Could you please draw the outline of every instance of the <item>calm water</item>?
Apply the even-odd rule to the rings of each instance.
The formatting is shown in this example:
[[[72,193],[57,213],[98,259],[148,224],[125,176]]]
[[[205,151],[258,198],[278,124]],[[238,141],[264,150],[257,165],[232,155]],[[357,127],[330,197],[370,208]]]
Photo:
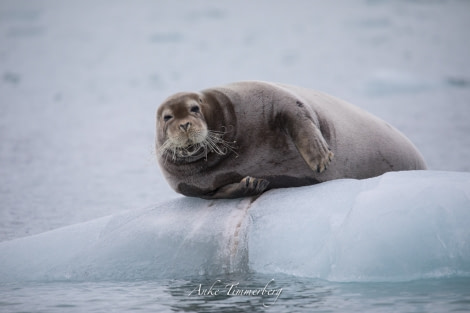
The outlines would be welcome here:
[[[295,5],[286,1],[226,2],[124,1],[14,1],[0,2],[0,96],[2,100],[0,119],[0,241],[34,234],[170,199],[173,195],[149,154],[154,138],[154,112],[158,103],[175,91],[202,89],[228,82],[249,78],[290,83],[325,91],[370,110],[405,132],[424,154],[431,169],[469,171],[469,65],[468,50],[469,1],[339,1],[301,1]],[[254,274],[241,276],[189,277],[183,280],[153,280],[129,282],[68,282],[0,283],[0,312],[333,312],[470,312],[470,278],[423,280],[404,283],[335,283],[306,278]],[[276,302],[274,296],[247,296],[227,295],[227,286],[238,283],[240,289],[256,292],[274,279],[267,289],[283,289]],[[206,289],[220,279],[218,296],[198,295],[198,288]]]
[[[252,275],[215,277],[200,276],[184,280],[169,280],[126,282],[63,282],[17,283],[0,285],[0,312],[190,312],[375,312],[470,312],[470,278],[461,278],[417,281],[401,283],[334,283],[318,280],[287,276],[270,276],[256,274]],[[251,296],[236,295],[240,290],[256,294]],[[211,295],[206,292],[213,285]]]

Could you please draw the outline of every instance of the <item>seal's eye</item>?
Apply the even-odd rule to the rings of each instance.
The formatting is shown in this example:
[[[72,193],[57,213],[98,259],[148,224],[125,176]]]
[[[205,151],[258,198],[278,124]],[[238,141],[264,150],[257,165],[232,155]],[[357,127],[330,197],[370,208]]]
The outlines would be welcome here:
[[[165,115],[163,119],[164,119],[165,122],[169,121],[172,117],[171,115]]]
[[[191,108],[191,112],[195,113],[199,113],[200,112],[200,108],[197,106],[192,106]]]

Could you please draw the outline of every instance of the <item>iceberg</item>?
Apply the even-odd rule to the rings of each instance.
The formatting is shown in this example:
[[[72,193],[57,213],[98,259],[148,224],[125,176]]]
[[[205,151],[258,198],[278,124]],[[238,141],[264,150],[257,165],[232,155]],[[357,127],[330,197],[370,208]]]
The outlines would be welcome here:
[[[343,179],[305,187],[270,190],[256,199],[208,200],[182,197],[152,206],[69,226],[40,234],[0,243],[0,282],[23,281],[103,281],[193,277],[199,275],[218,275],[239,272],[277,273],[345,282],[368,281],[403,281],[427,278],[470,276],[470,172],[409,171],[387,173],[379,177],[363,180]]]

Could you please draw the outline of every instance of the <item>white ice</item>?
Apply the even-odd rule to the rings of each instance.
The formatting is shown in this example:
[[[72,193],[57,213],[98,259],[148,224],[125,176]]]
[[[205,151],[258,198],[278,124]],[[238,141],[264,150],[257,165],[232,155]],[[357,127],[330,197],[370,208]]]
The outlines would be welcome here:
[[[252,203],[247,199],[210,201],[190,198],[181,198],[137,211],[132,211],[87,222],[28,237],[0,243],[0,281],[55,280],[125,280],[167,278],[175,279],[207,274],[215,275],[236,272],[280,273],[338,281],[401,281],[425,278],[470,276],[470,173],[417,171],[390,173],[368,180],[340,180],[314,186],[269,191]]]

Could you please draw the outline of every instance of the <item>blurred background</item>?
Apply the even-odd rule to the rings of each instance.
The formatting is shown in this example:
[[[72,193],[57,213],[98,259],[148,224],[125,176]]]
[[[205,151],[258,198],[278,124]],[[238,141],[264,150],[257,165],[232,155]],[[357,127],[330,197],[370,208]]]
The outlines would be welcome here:
[[[239,80],[266,80],[298,85],[326,92],[372,112],[404,132],[422,152],[431,170],[470,171],[470,0],[415,1],[357,0],[314,1],[306,0],[280,1],[150,1],[100,0],[72,1],[50,0],[0,0],[0,241],[29,235],[125,210],[150,206],[179,196],[168,187],[157,166],[154,145],[155,108],[168,96],[179,91],[194,91]]]

